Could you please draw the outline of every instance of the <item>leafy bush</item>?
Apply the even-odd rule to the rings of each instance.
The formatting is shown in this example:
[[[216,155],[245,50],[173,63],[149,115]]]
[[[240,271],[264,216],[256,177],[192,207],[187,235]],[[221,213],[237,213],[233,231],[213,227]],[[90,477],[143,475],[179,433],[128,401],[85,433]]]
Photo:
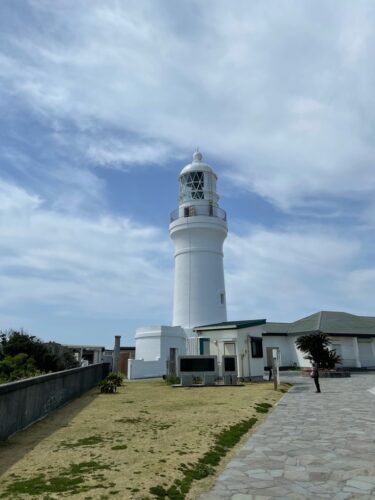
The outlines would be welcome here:
[[[167,375],[165,378],[165,382],[169,385],[175,385],[180,384],[180,378],[178,376],[171,374],[173,375]]]
[[[72,352],[66,347],[54,342],[45,343],[33,336],[21,331],[10,330],[6,332],[0,332],[0,361],[2,364],[0,370],[0,382],[6,382],[23,378],[31,377],[39,374],[64,370],[78,365]]]
[[[0,383],[4,383],[27,378],[41,374],[36,368],[34,360],[25,353],[20,353],[14,356],[5,356],[0,362]]]
[[[121,386],[123,382],[123,375],[120,373],[116,373],[112,372],[103,380],[98,384],[102,393],[114,393],[117,391],[117,387]]]

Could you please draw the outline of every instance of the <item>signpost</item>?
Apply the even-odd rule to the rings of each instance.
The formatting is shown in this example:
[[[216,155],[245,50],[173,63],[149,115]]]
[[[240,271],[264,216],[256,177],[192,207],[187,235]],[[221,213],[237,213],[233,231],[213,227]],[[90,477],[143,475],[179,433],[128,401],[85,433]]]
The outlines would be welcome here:
[[[277,390],[277,388],[280,383],[279,367],[280,357],[280,353],[279,349],[275,348],[273,349],[272,350],[272,360],[273,358],[272,366],[273,376],[274,386],[274,390]]]

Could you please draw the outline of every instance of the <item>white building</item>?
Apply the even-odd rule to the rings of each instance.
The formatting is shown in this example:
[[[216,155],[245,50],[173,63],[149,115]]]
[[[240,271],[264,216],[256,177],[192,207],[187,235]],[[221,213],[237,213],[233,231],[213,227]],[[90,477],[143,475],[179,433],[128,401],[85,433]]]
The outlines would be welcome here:
[[[263,348],[262,333],[266,323],[265,319],[258,320],[224,322],[216,324],[202,326],[195,328],[198,337],[199,353],[204,354],[216,355],[218,359],[218,365],[219,376],[222,376],[222,369],[221,362],[222,356],[229,355],[236,356],[237,360],[238,377],[247,380],[258,380],[263,379],[264,369]]]
[[[171,215],[171,222],[169,228],[170,235],[175,247],[175,265],[173,325],[181,326],[186,329],[191,329],[198,325],[227,320],[223,262],[223,244],[228,232],[225,212],[219,207],[218,202],[219,197],[216,191],[217,176],[209,165],[203,162],[201,152],[195,151],[192,163],[183,168],[179,177],[180,190],[179,195],[179,206]]]
[[[375,368],[375,317],[359,316],[342,312],[322,311],[291,323],[265,323],[263,331],[263,340],[265,355],[265,365],[270,366],[270,355],[272,348],[279,347],[282,366],[287,367],[291,366],[308,367],[309,363],[304,359],[304,355],[295,347],[295,340],[300,336],[312,333],[324,333],[328,335],[332,343],[331,347],[342,359],[341,368]]]
[[[271,322],[267,323],[265,319],[256,320],[225,322],[195,328],[198,338],[199,353],[220,355],[227,354],[237,355],[238,376],[248,380],[258,379],[259,371],[266,367],[272,366],[273,349],[279,350],[279,360],[281,368],[296,367],[311,367],[309,361],[304,358],[305,354],[296,347],[295,341],[300,336],[315,333],[326,333],[332,342],[330,348],[342,357],[342,364],[337,368],[375,368],[375,317],[366,317],[340,312],[322,311],[291,323],[281,323]]]
[[[209,165],[203,162],[201,153],[196,151],[190,164],[183,168],[179,177],[179,189],[178,208],[172,212],[169,227],[170,236],[174,244],[175,270],[173,316],[172,326],[154,326],[138,328],[135,335],[136,355],[135,360],[129,360],[128,371],[129,378],[141,378],[162,376],[167,373],[167,368],[176,366],[177,356],[187,354],[206,354],[218,356],[219,374],[221,369],[220,362],[223,355],[236,355],[239,377],[249,380],[262,378],[264,367],[272,365],[272,349],[278,349],[280,356],[280,364],[284,367],[298,366],[303,367],[310,365],[294,344],[298,336],[314,332],[323,332],[329,335],[333,343],[332,347],[343,359],[343,367],[375,367],[375,318],[332,312],[320,312],[292,323],[267,323],[265,319],[227,322],[226,299],[223,263],[223,244],[228,231],[225,211],[218,206],[219,197],[216,190],[217,176]]]
[[[218,206],[219,197],[216,191],[217,176],[209,165],[203,162],[201,152],[195,151],[192,162],[183,168],[179,176],[179,189],[178,208],[171,213],[169,232],[175,248],[175,269],[173,315],[172,326],[157,326],[138,328],[135,335],[136,351],[136,360],[129,360],[129,378],[157,377],[166,374],[168,364],[175,365],[178,355],[187,354],[187,345],[195,345],[187,340],[195,335],[193,328],[199,325],[227,320],[223,261],[223,244],[227,234],[226,212]]]

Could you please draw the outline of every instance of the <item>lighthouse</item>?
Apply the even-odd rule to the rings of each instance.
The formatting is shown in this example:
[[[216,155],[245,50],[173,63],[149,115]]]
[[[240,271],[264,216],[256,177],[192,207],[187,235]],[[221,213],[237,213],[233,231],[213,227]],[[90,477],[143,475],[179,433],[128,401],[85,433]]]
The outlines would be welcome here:
[[[179,189],[178,208],[172,212],[169,227],[170,236],[174,244],[175,273],[174,280],[173,325],[188,329],[207,324],[223,322],[227,320],[225,287],[223,263],[223,244],[228,232],[226,214],[218,205],[219,197],[216,190],[217,176],[211,167],[203,161],[202,154],[197,150],[193,155],[192,162],[183,168],[179,176]]]

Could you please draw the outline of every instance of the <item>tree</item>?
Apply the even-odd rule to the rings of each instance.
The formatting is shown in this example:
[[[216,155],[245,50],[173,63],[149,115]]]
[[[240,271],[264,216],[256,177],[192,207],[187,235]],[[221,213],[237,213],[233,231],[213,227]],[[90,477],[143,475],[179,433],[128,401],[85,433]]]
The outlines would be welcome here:
[[[78,362],[72,350],[67,347],[55,342],[49,342],[44,344],[47,348],[50,354],[54,356],[55,369],[52,371],[59,371],[76,367],[78,366]]]
[[[22,352],[14,356],[5,356],[0,362],[0,383],[3,383],[31,377],[38,375],[39,373],[35,366],[34,360]]]
[[[66,347],[54,342],[44,343],[39,339],[22,331],[15,331],[11,330],[7,332],[0,332],[0,363],[5,362],[1,365],[0,376],[3,381],[9,381],[21,378],[26,378],[37,374],[54,372],[75,367],[79,364],[74,357],[73,353]],[[23,357],[18,357],[21,353]]]
[[[326,368],[330,369],[334,368],[336,364],[340,364],[342,360],[340,356],[336,354],[336,351],[329,349],[331,342],[327,334],[321,332],[317,332],[299,337],[295,342],[299,350],[308,355],[303,358],[317,364],[321,368]]]

